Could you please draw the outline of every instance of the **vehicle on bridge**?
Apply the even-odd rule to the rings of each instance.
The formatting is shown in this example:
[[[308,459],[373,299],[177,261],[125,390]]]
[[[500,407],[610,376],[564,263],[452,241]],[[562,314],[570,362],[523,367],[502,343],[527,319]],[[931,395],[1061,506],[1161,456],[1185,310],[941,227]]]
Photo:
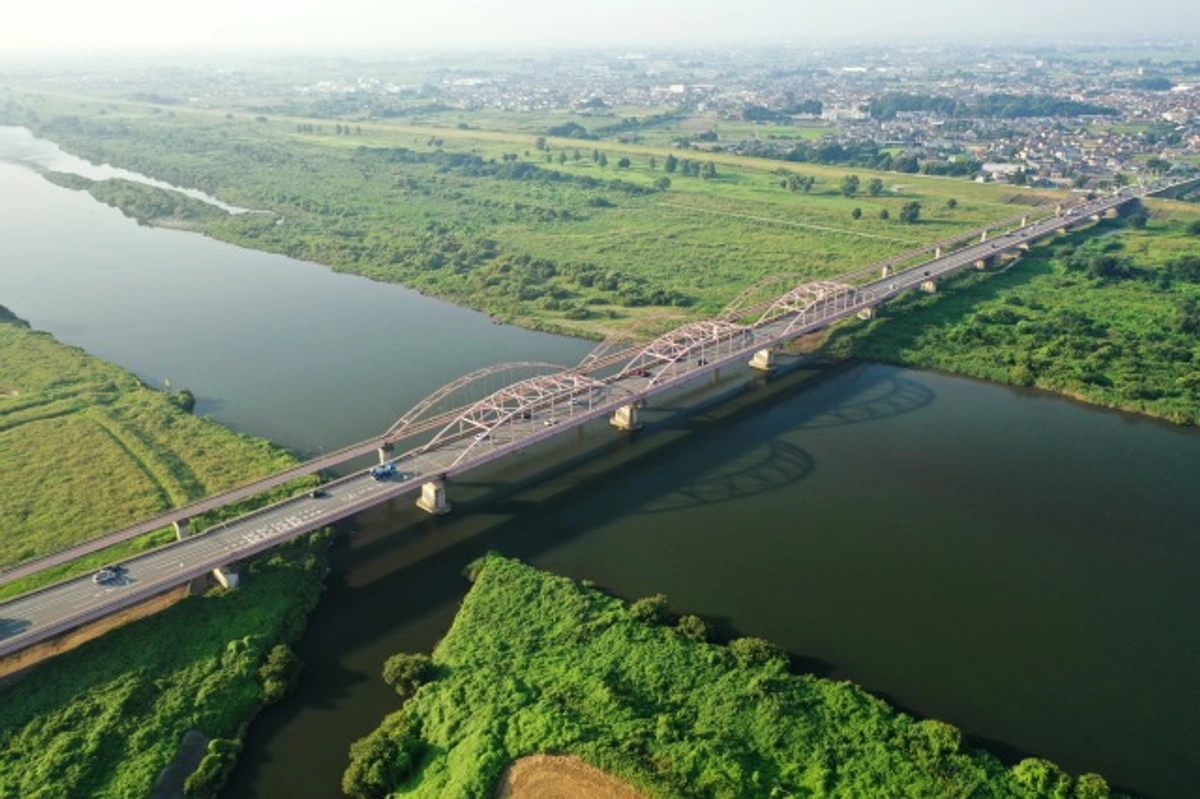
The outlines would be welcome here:
[[[381,481],[391,479],[397,475],[397,467],[395,461],[389,461],[370,468],[370,475],[374,480]]]
[[[99,585],[110,585],[122,581],[126,572],[125,566],[119,564],[115,564],[99,569],[93,576],[93,582]]]

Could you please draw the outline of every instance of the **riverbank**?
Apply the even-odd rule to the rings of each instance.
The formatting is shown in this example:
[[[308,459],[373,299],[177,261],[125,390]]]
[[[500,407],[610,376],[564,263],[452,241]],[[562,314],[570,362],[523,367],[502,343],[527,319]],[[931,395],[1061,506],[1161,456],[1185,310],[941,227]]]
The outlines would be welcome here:
[[[185,390],[166,392],[151,389],[129,372],[34,330],[8,310],[0,309],[0,381],[9,391],[0,401],[0,470],[6,474],[6,490],[0,494],[0,566],[11,565],[61,549],[226,488],[236,486],[295,462],[295,457],[279,446],[243,435],[189,412],[194,398]],[[0,598],[9,597],[173,540],[175,531],[166,528],[89,557],[0,587]],[[265,501],[301,489],[300,481],[257,500]],[[193,522],[198,529],[216,520],[216,515]]]
[[[5,665],[21,672],[0,687],[0,795],[102,795],[147,796],[189,730],[199,730],[210,742],[191,785],[206,796],[222,784],[253,716],[287,690],[299,666],[289,647],[299,636],[324,586],[326,537],[318,536],[280,549],[244,565],[242,587],[236,591],[214,590],[202,595],[173,592],[115,618],[48,643],[31,657],[18,655]],[[130,514],[146,515],[278,468],[293,461],[283,449],[191,416],[181,396],[152,390],[128,372],[32,329],[0,306],[0,383],[11,388],[0,401],[0,472],[6,475],[0,503],[4,563],[66,546],[128,521]],[[107,563],[174,537],[167,533],[153,534],[4,588],[8,594]]]
[[[216,589],[202,596],[189,596],[151,616],[126,624],[28,671],[0,691],[0,796],[149,796],[158,776],[173,760],[188,731],[197,730],[209,740],[206,753],[188,785],[195,796],[213,796],[232,767],[250,722],[265,705],[280,698],[294,680],[300,666],[290,649],[322,592],[325,540],[319,537],[287,546],[245,565],[241,587],[235,591]]]
[[[723,179],[672,183],[668,196],[651,189],[655,170],[636,164],[616,178],[588,163],[503,159],[503,169],[487,156],[519,141],[508,133],[482,147],[475,131],[447,131],[435,145],[415,145],[405,127],[379,123],[348,139],[297,134],[288,124],[192,112],[165,117],[142,104],[81,105],[86,113],[57,118],[64,108],[55,98],[18,96],[11,119],[19,123],[24,102],[39,113],[38,131],[89,158],[124,164],[184,186],[220,191],[279,216],[225,214],[194,200],[123,182],[60,178],[147,224],[184,227],[242,246],[305,258],[378,280],[397,282],[528,328],[594,337],[640,328],[648,335],[716,312],[741,289],[767,275],[794,271],[794,263],[807,263],[807,279],[825,278],[987,221],[997,221],[1054,196],[930,179],[893,187],[882,195],[891,201],[910,194],[925,206],[919,225],[845,225],[846,200],[828,186],[803,196],[777,191],[776,177],[751,159],[733,159]],[[1200,219],[1200,208],[1183,203],[1157,201],[1116,226],[1109,222],[1040,246],[1001,276],[957,277],[943,284],[949,295],[981,285],[958,300],[912,296],[890,303],[878,321],[855,327],[843,354],[1039,388],[1099,405],[1192,424],[1200,415],[1194,379],[1195,278],[1188,266],[1171,278],[1171,263],[1187,257],[1188,228]],[[218,136],[233,136],[239,145],[229,155],[241,168],[203,158],[181,165],[170,156],[182,137],[198,151],[215,151]],[[259,179],[264,150],[281,165],[269,187]],[[513,213],[500,213],[496,192],[512,200]],[[544,205],[551,195],[563,211],[549,216]],[[121,115],[120,136],[111,129],[114,111]],[[709,220],[703,231],[694,229],[692,217]],[[1115,241],[1124,253],[1106,251]]]
[[[829,352],[899,365],[974,377],[1010,385],[1037,388],[1093,405],[1142,414],[1184,425],[1196,425],[1200,416],[1200,258],[1196,254],[1200,241],[1192,227],[1200,217],[1200,206],[1156,202],[1154,216],[1139,222],[1137,217],[1099,223],[1095,228],[1062,237],[1023,256],[1021,266],[998,274],[964,274],[947,280],[935,296],[911,294],[885,306],[875,320],[851,323],[833,330],[826,345]]]
[[[646,796],[781,795],[959,795],[1108,797],[1106,781],[1092,773],[1073,778],[1045,760],[1026,758],[1009,769],[988,753],[966,746],[958,729],[935,720],[918,720],[896,711],[852,684],[791,673],[783,651],[755,637],[710,644],[708,623],[695,616],[673,616],[661,595],[627,603],[576,583],[494,555],[474,566],[474,583],[445,638],[433,652],[432,677],[367,741],[357,745],[343,785],[352,796],[384,795],[465,799],[491,795],[508,763],[543,751],[573,755],[629,784]],[[411,685],[401,680],[396,689],[406,693]]]

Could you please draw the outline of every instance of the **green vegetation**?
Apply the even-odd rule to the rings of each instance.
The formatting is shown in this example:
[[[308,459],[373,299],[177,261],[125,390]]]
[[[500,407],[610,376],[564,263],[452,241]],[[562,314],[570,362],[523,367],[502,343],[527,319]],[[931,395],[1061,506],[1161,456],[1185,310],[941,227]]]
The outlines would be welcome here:
[[[298,637],[323,585],[325,539],[319,536],[283,547],[242,566],[242,588],[188,597],[156,615],[126,625],[39,666],[0,689],[0,796],[45,797],[78,796],[146,797],[190,730],[197,756],[175,777],[179,787],[198,761],[197,771],[187,781],[189,796],[213,796],[230,770],[249,722],[263,705],[279,699],[293,683],[300,665],[288,645]],[[186,391],[167,394],[146,388],[135,376],[35,331],[0,305],[0,469],[8,476],[0,502],[0,550],[6,563],[41,554],[290,464],[293,458],[280,449],[187,414],[193,399]],[[3,587],[6,596],[126,557],[174,538],[167,530]]]
[[[0,471],[11,476],[0,496],[0,565],[16,563],[57,550],[274,471],[295,461],[288,452],[268,442],[237,434],[209,420],[191,416],[186,410],[195,401],[188,392],[163,393],[149,388],[129,373],[34,330],[5,310],[0,315]],[[170,540],[171,533],[151,535],[40,578],[43,583]],[[35,584],[28,581],[4,586],[0,596],[10,596]],[[299,489],[286,486],[278,490],[278,495]],[[226,509],[226,515],[245,509],[240,507]]]
[[[1007,188],[906,176],[882,175],[876,196],[861,198],[861,219],[850,219],[851,204],[838,188],[842,173],[814,164],[790,184],[778,161],[550,135],[548,124],[532,134],[478,128],[501,123],[493,115],[456,114],[457,123],[440,128],[397,121],[336,125],[300,118],[272,118],[112,100],[17,96],[0,110],[3,121],[26,125],[86,158],[134,169],[182,187],[197,188],[235,205],[272,213],[229,215],[199,210],[192,202],[106,180],[85,188],[144,222],[184,225],[232,243],[328,264],[334,268],[407,285],[527,326],[601,336],[648,315],[678,321],[714,314],[740,289],[768,275],[802,272],[815,278],[827,277],[1014,214],[1013,204],[1028,201]],[[903,225],[896,217],[908,201],[922,204],[920,225]]]
[[[1196,257],[1194,233],[1199,209],[1175,203],[1162,205],[1151,219],[1135,212],[1122,221],[1101,223],[1096,229],[1074,233],[1025,257],[1001,274],[960,276],[946,283],[945,291],[933,296],[912,294],[889,305],[878,319],[841,328],[832,335],[829,346],[834,352],[925,368],[934,368],[1011,384],[1035,386],[1106,406],[1133,410],[1185,424],[1200,422],[1200,260]]]
[[[46,171],[45,177],[52,182],[67,188],[87,191],[98,200],[118,209],[140,223],[187,228],[199,228],[202,222],[218,220],[227,214],[210,203],[189,197],[180,193],[122,179],[95,181],[77,175]]]
[[[879,96],[870,103],[868,111],[874,119],[892,120],[900,112],[928,112],[947,117],[973,117],[1007,119],[1027,117],[1076,116],[1115,116],[1119,112],[1109,107],[1046,95],[991,94],[978,97],[969,103],[957,101],[949,97],[892,92]]]
[[[989,754],[964,747],[961,732],[947,724],[900,714],[854,685],[790,673],[784,652],[760,639],[737,639],[724,646],[707,643],[694,620],[671,627],[659,597],[633,605],[498,556],[490,556],[475,570],[476,580],[449,632],[433,653],[434,676],[376,731],[353,746],[343,786],[352,796],[482,797],[490,795],[503,768],[518,757],[544,752],[574,755],[631,783],[651,797],[809,796],[1011,796],[1108,797],[1106,781],[1092,773],[1073,779],[1046,760],[1026,759],[1010,769]]]
[[[234,591],[215,590],[204,596],[191,596],[155,615],[124,626],[44,664],[0,690],[0,796],[57,797],[75,796],[148,797],[161,771],[171,763],[187,732],[197,730],[208,742],[196,772],[186,779],[188,797],[213,797],[229,773],[248,724],[262,706],[280,697],[294,678],[298,664],[288,645],[300,636],[308,612],[318,601],[324,573],[324,540],[319,537],[290,544],[243,566],[241,587]],[[177,777],[181,783],[193,763]]]

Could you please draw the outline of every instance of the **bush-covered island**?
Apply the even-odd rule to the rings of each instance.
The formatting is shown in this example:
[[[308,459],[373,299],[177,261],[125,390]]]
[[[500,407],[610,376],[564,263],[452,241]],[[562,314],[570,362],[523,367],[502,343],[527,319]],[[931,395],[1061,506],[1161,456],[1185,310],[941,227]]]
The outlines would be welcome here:
[[[704,621],[692,615],[673,620],[662,597],[645,598],[631,605],[601,592],[493,554],[476,565],[473,585],[449,632],[431,657],[398,655],[385,666],[385,678],[409,699],[372,734],[354,744],[342,787],[354,797],[402,796],[475,799],[492,795],[502,770],[518,757],[544,752],[574,755],[618,777],[652,797],[942,796],[947,797],[1109,797],[1107,782],[1095,773],[1073,778],[1043,759],[1026,759],[1009,769],[989,753],[965,747],[959,730],[937,720],[916,720],[851,684],[791,673],[785,653],[761,639],[741,638],[722,645],[707,642]]]

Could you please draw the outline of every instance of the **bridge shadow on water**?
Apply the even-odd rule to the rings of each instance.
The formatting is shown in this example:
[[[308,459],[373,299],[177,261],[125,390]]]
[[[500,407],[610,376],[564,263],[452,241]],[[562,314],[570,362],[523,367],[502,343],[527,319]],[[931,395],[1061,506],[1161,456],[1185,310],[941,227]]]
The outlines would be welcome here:
[[[379,683],[366,691],[386,702],[388,691],[377,676],[383,658],[395,651],[428,651],[445,632],[468,586],[462,575],[467,564],[492,550],[530,562],[591,531],[633,514],[660,514],[740,500],[791,486],[812,476],[818,464],[810,453],[781,437],[790,431],[866,422],[916,410],[932,401],[934,393],[888,368],[849,364],[813,371],[796,369],[754,379],[736,378],[723,385],[677,397],[677,408],[655,409],[643,431],[615,436],[571,432],[564,443],[546,445],[450,486],[451,515],[431,518],[413,507],[411,496],[372,510],[340,526],[346,535],[335,548],[326,594],[297,650],[307,666],[297,692],[259,717],[233,782],[231,796],[254,795],[249,786],[260,763],[270,758],[260,742],[269,741],[298,716],[313,710],[332,710],[365,682]],[[340,653],[387,646],[372,674],[347,667]],[[794,669],[813,674],[829,674],[833,664],[793,655]],[[739,635],[729,618],[708,618],[716,641]],[[378,707],[356,736],[363,734],[393,707]]]

